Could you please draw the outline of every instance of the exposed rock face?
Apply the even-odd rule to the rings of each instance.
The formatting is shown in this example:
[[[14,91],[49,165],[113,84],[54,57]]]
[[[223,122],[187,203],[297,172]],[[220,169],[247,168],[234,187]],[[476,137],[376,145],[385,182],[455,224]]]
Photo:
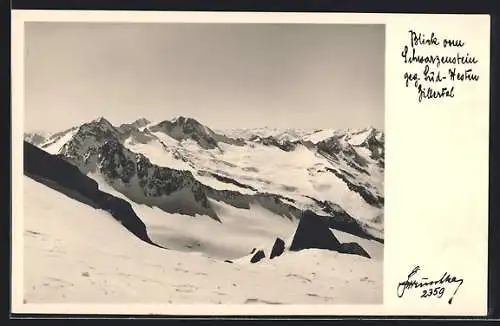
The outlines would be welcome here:
[[[353,254],[362,256],[367,258],[371,258],[371,257],[358,243],[352,242],[350,243],[342,243],[339,252],[349,254]]]
[[[270,255],[270,259],[272,259],[283,254],[285,247],[285,243],[282,239],[278,238],[277,238],[272,248]]]
[[[307,197],[311,199],[327,213],[330,215],[325,216],[321,216],[321,218],[328,222],[326,223],[330,229],[334,229],[354,235],[363,238],[377,241],[383,243],[383,239],[380,239],[366,232],[362,225],[338,205],[329,201],[319,201],[312,197]]]
[[[256,263],[265,258],[265,254],[263,250],[258,250],[252,257],[250,261],[252,263]]]
[[[249,140],[255,142],[260,143],[266,146],[273,146],[278,148],[286,152],[289,152],[295,150],[295,149],[299,143],[300,142],[294,141],[290,141],[285,139],[281,140],[279,140],[272,136],[262,137],[254,135],[254,136],[250,137]]]
[[[369,254],[357,243],[353,242],[347,243],[340,243],[329,228],[328,221],[321,217],[310,211],[305,211],[296,231],[290,248],[291,251],[298,251],[304,249],[309,249],[313,248],[330,250],[342,253],[359,255],[367,258],[371,258]]]
[[[355,163],[361,167],[366,167],[367,163],[356,151],[351,144],[343,140],[338,137],[332,137],[319,142],[316,145],[319,151],[324,152],[332,156],[337,159],[341,157],[344,157]]]
[[[211,172],[202,170],[197,170],[197,174],[201,176],[210,176],[219,181],[224,183],[231,184],[244,189],[249,189],[255,192],[258,192],[258,189],[240,182],[232,178],[226,176]]]
[[[51,155],[24,141],[24,174],[31,178],[52,188],[72,198],[90,206],[108,211],[117,220],[128,230],[140,239],[150,244],[156,245],[149,238],[144,224],[135,213],[130,204],[126,201],[99,190],[96,182],[81,173],[78,168],[67,162],[60,157]]]
[[[378,166],[383,169],[385,164],[384,162],[385,150],[385,136],[383,132],[379,131],[372,127],[365,129],[351,135],[347,138],[357,137],[357,140],[353,143],[354,147],[362,147],[366,149],[370,152],[370,158],[375,161],[376,161]],[[358,135],[362,135],[361,139]]]
[[[340,243],[329,227],[328,220],[323,217],[318,215],[311,211],[305,211],[300,221],[293,238],[289,251],[299,251],[305,249],[322,249],[334,251],[344,254],[350,254],[362,256],[370,259],[371,257],[366,250],[364,250],[357,242]],[[276,239],[270,253],[270,259],[280,256],[285,252],[285,242],[279,238]],[[264,251],[253,248],[251,252],[253,255],[250,260],[251,263],[257,263],[266,257]]]
[[[98,162],[99,172],[104,175],[109,183],[114,187],[136,202],[145,204],[154,205],[168,212],[175,213],[181,212],[188,215],[203,214],[219,220],[217,216],[210,206],[202,184],[195,179],[191,172],[172,169],[152,164],[144,155],[132,153],[117,142],[105,142],[101,149]]]
[[[291,251],[298,251],[304,249],[316,248],[319,249],[325,249],[339,251],[341,244],[330,230],[326,221],[311,211],[307,210],[303,214],[296,231],[290,248]]]
[[[93,168],[96,162],[95,157],[99,154],[98,151],[103,144],[109,141],[119,142],[120,134],[118,130],[112,126],[110,122],[102,117],[82,125],[77,130],[77,131],[71,139],[63,145],[58,154],[66,160],[76,166],[85,174]]]
[[[99,199],[97,203],[100,208],[107,211],[125,227],[141,239],[150,242],[149,237],[147,233],[145,225],[143,223],[135,213],[130,204],[126,201],[122,199],[103,192],[98,190]]]
[[[98,187],[96,182],[80,173],[77,167],[56,156],[51,155],[24,141],[24,174],[38,181],[42,181],[46,180],[45,184],[54,188],[62,188],[72,192],[85,200],[87,204],[91,204],[95,207],[98,200]]]
[[[142,128],[146,126],[152,122],[145,118],[140,118],[129,124],[138,128]]]
[[[104,117],[81,126],[75,136],[62,147],[59,155],[66,160],[80,169],[83,173],[94,172],[100,173],[111,186],[125,195],[130,199],[138,203],[156,206],[170,213],[182,213],[188,215],[207,215],[219,221],[218,217],[209,204],[205,191],[205,186],[196,180],[191,172],[162,167],[152,164],[146,156],[131,152],[121,142],[123,132],[134,130],[135,126],[126,126],[125,131],[116,129]]]
[[[384,142],[384,134],[378,133],[377,133],[375,129],[371,129],[369,134],[365,139],[360,145],[361,146],[365,147],[370,150],[371,154],[371,158],[375,160],[380,160],[383,162],[385,154],[384,147],[385,149]]]
[[[238,208],[245,209],[249,209],[251,203],[257,203],[268,210],[278,215],[285,216],[290,219],[299,218],[301,213],[299,209],[292,205],[284,202],[285,198],[278,195],[267,193],[243,194],[237,191],[229,190],[218,190],[204,185],[205,192],[208,197],[216,200],[221,201]]]
[[[352,254],[362,256],[368,258],[372,258],[359,244],[354,242],[344,243],[340,243],[329,227],[329,222],[327,217],[320,216],[311,211],[307,210],[303,214],[295,233],[289,251],[299,251],[305,249],[322,249],[334,251],[345,254]],[[277,237],[270,253],[270,259],[280,256],[285,252],[285,242]],[[265,258],[265,254],[263,250],[258,250],[254,247],[251,252],[251,262],[255,263]]]
[[[177,119],[171,121],[167,120],[163,121],[156,125],[149,127],[151,132],[156,132],[160,131],[179,141],[187,139],[191,139],[197,142],[203,149],[212,149],[217,147],[217,143],[210,133],[210,131],[197,121],[195,119],[182,117],[178,117]]]
[[[126,139],[130,137],[129,141],[135,143],[146,144],[156,138],[150,131],[146,129],[142,131],[137,127],[135,123],[130,124],[123,124],[116,129],[120,134],[121,141],[125,141]]]

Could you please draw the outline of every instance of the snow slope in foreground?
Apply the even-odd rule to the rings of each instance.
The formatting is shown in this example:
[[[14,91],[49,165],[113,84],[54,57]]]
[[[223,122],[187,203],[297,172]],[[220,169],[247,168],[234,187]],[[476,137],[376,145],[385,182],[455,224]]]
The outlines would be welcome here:
[[[297,304],[316,303],[382,303],[382,261],[321,250],[308,250],[287,254],[281,257],[257,264],[230,264],[198,254],[156,248],[137,239],[105,212],[89,207],[24,176],[24,290],[26,303],[176,303],[293,303]]]

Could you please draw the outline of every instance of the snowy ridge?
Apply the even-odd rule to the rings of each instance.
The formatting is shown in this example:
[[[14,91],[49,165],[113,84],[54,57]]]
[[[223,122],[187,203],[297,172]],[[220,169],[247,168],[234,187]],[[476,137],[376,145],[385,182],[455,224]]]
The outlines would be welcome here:
[[[279,140],[293,141],[297,141],[301,139],[305,136],[315,132],[315,130],[309,129],[284,129],[264,127],[263,128],[247,129],[232,129],[220,130],[219,132],[229,137],[234,138],[240,138],[248,140],[256,136],[262,138],[273,137]]]

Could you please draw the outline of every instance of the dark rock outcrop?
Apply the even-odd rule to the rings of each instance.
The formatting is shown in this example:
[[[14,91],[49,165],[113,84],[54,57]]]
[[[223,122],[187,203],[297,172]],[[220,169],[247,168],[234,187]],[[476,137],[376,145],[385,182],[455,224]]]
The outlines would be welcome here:
[[[53,189],[66,195],[71,198],[95,208],[103,209],[107,211],[128,230],[138,238],[152,245],[158,246],[151,241],[147,233],[146,227],[133,210],[130,204],[126,201],[99,190],[96,182],[81,173],[79,169],[58,156],[51,155],[27,142],[24,142],[24,174],[29,177]]]
[[[357,243],[353,242],[347,243],[340,243],[333,233],[330,229],[328,220],[318,215],[311,211],[305,211],[303,216],[299,223],[290,248],[291,251],[298,251],[304,249],[309,249],[313,248],[330,250],[342,253],[359,255],[367,258],[371,258],[369,254]]]
[[[279,141],[273,137],[271,136],[267,136],[269,137],[262,138],[261,141],[263,145],[268,146],[273,146],[277,147],[282,150],[288,152],[295,150],[296,146],[296,144],[290,141],[286,141],[286,140]]]
[[[371,257],[358,243],[352,242],[350,243],[343,243],[341,244],[339,252],[348,254],[352,254],[362,256],[367,258],[371,258]]]
[[[97,203],[100,208],[107,211],[126,228],[138,237],[143,240],[149,243],[152,243],[147,233],[146,228],[144,224],[139,218],[134,211],[130,203],[120,198],[111,195],[101,191],[98,191],[98,196],[99,198]]]
[[[283,254],[285,247],[285,243],[282,239],[278,238],[276,238],[275,242],[272,248],[270,255],[270,259],[272,259]]]
[[[305,196],[312,200],[327,213],[331,215],[325,216],[319,216],[327,222],[329,228],[338,230],[344,232],[366,239],[373,240],[378,242],[383,243],[383,239],[378,238],[374,236],[367,232],[360,222],[355,219],[351,216],[343,209],[338,205],[329,201],[320,201],[314,198],[315,197]]]
[[[56,156],[51,155],[35,146],[24,141],[24,174],[53,188],[61,188],[66,189],[68,193],[72,193],[69,196],[75,199],[76,195],[87,199],[87,203],[91,202],[95,208],[98,198],[98,187],[96,182],[82,174],[77,167]]]
[[[252,257],[250,261],[252,263],[256,263],[265,258],[265,254],[263,250],[258,250]]]
[[[242,183],[232,178],[219,174],[203,170],[199,170],[198,169],[197,174],[201,176],[210,176],[221,182],[225,183],[232,184],[241,188],[249,189],[256,192],[259,190],[253,187]]]
[[[279,195],[268,193],[243,194],[238,191],[214,189],[208,186],[203,186],[206,196],[217,201],[221,201],[232,206],[243,209],[249,209],[252,202],[253,203],[257,203],[264,208],[277,215],[283,216],[291,220],[300,218],[301,211],[293,205],[285,202],[283,200],[290,201],[290,199]]]
[[[290,248],[291,251],[298,251],[304,249],[316,248],[319,249],[325,249],[339,251],[341,244],[330,230],[326,221],[312,211],[306,210],[303,214],[296,231]]]
[[[265,146],[273,146],[278,148],[286,152],[290,152],[296,149],[297,145],[302,143],[298,141],[280,140],[279,140],[272,136],[263,137],[256,135],[254,135],[249,138],[249,141],[259,143]]]

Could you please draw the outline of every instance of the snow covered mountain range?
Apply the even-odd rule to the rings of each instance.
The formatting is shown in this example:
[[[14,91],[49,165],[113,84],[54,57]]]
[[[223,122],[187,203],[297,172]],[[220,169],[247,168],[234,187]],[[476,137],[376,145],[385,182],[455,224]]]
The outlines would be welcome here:
[[[157,207],[167,212],[195,216],[204,215],[219,221],[219,217],[209,203],[210,198],[238,208],[248,208],[252,202],[257,202],[268,210],[291,219],[297,219],[303,210],[310,209],[321,215],[340,215],[358,222],[367,233],[383,239],[383,211],[384,133],[373,128],[352,131],[328,130],[282,130],[270,129],[215,131],[191,118],[180,117],[154,124],[143,118],[128,124],[115,126],[102,117],[79,126],[51,135],[26,134],[25,140],[52,154],[58,155],[79,168],[85,174],[104,182],[136,203]]]
[[[294,129],[282,130],[269,128],[234,130],[214,130],[192,118],[184,117],[153,123],[144,118],[122,125],[112,125],[104,116],[55,134],[26,133],[24,140],[42,150],[45,155],[29,149],[31,162],[28,167],[25,159],[25,174],[35,180],[53,177],[55,172],[37,168],[37,160],[52,160],[53,168],[67,171],[56,177],[60,186],[51,188],[60,190],[62,183],[71,188],[73,183],[84,184],[85,199],[74,197],[83,202],[91,201],[91,207],[110,211],[115,216],[127,216],[119,222],[143,240],[160,247],[187,252],[196,252],[209,257],[236,263],[249,260],[258,248],[267,257],[276,237],[286,239],[280,246],[289,248],[295,231],[304,213],[308,212],[322,219],[340,241],[333,240],[339,246],[343,243],[349,245],[354,240],[376,268],[370,275],[378,275],[383,254],[384,164],[384,132],[371,127],[358,130],[304,130]],[[30,242],[38,239],[32,235],[43,232],[46,226],[34,221],[34,215],[26,224],[34,227],[25,231]],[[80,179],[70,167],[95,181],[96,186]],[[352,258],[354,266],[367,263],[359,258]],[[380,280],[375,281],[374,291],[380,290]],[[33,203],[41,201],[31,193]],[[62,192],[72,197],[74,190]],[[30,185],[27,191],[38,186]],[[33,289],[32,298],[38,295]]]

